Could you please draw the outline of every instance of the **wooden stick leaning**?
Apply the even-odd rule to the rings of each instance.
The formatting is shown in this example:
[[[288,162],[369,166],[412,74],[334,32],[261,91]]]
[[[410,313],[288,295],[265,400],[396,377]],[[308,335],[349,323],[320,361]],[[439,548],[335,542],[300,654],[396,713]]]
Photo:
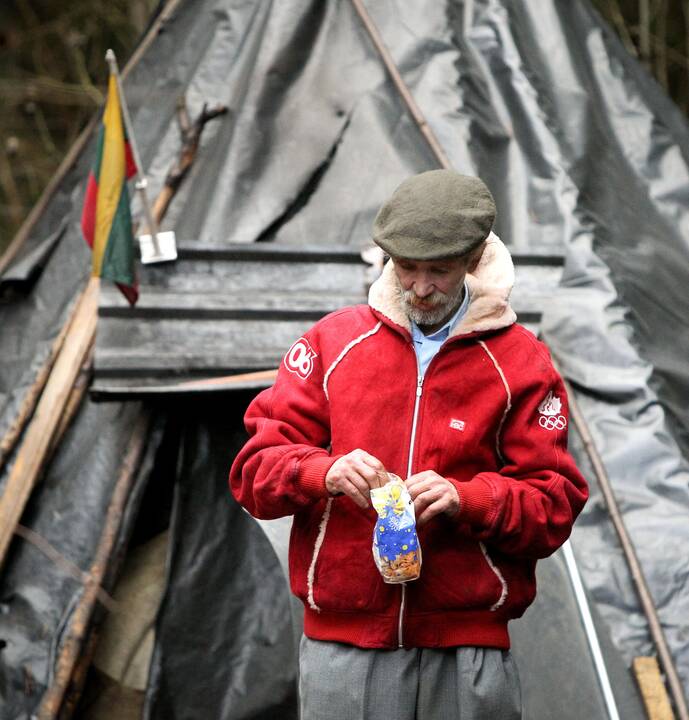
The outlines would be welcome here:
[[[42,468],[61,420],[63,410],[72,392],[73,387],[93,340],[96,326],[99,282],[98,278],[91,278],[79,301],[60,352],[51,371],[33,417],[27,429],[9,475],[8,480],[0,500],[0,568],[2,568],[11,539]]]
[[[43,696],[37,715],[40,720],[52,720],[59,713],[66,690],[70,683],[74,668],[81,654],[90,625],[91,619],[112,554],[115,548],[127,502],[147,444],[151,420],[150,413],[144,409],[139,416],[133,428],[105,521],[103,530],[94,559],[89,572],[83,595],[70,620],[69,630],[64,641],[56,666],[54,681]]]
[[[14,449],[34,411],[56,360],[59,354],[70,326],[74,319],[79,303],[79,296],[67,320],[54,341],[44,362],[23,399],[16,417],[0,441],[0,472],[11,453]]]

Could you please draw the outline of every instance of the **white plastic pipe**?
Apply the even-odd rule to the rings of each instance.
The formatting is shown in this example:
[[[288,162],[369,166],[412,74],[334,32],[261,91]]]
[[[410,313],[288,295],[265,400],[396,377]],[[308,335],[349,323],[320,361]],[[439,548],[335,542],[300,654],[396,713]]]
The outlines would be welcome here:
[[[570,543],[568,539],[562,547],[566,565],[572,584],[596,671],[610,720],[619,720],[619,715],[596,630],[593,621],[588,602]]]

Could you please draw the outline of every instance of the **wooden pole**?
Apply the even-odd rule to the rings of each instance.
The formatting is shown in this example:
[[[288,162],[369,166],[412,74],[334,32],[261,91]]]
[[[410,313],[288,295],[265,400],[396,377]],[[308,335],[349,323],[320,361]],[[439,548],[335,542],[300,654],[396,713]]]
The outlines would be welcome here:
[[[376,49],[379,53],[394,84],[401,96],[414,120],[443,168],[450,168],[451,164],[442,147],[430,127],[398,70],[378,30],[363,4],[362,0],[352,0],[355,9],[369,34]]]
[[[50,374],[55,361],[61,349],[70,326],[73,322],[76,311],[79,304],[77,300],[72,311],[52,345],[48,355],[22,402],[16,417],[5,434],[0,441],[0,472],[4,466],[7,459],[16,445],[26,425],[33,413]]]
[[[97,278],[92,278],[80,300],[60,353],[56,360],[33,417],[27,429],[21,446],[17,454],[0,501],[0,569],[4,562],[11,539],[49,451],[51,443],[59,424],[63,410],[70,396],[73,386],[93,339],[96,325],[99,283]]]
[[[234,384],[240,384],[246,382],[258,380],[268,380],[273,381],[277,378],[278,369],[271,369],[269,370],[252,372],[206,379],[183,382],[175,386],[181,390],[191,390],[199,388],[205,388],[221,386],[223,388],[232,386]]]
[[[107,513],[103,530],[81,599],[71,617],[56,665],[54,680],[43,696],[37,715],[40,720],[52,720],[59,713],[65,693],[70,683],[74,669],[81,654],[90,625],[91,619],[108,566],[115,547],[129,496],[147,444],[151,421],[150,413],[144,409],[139,416],[133,429],[115,487],[112,500]]]

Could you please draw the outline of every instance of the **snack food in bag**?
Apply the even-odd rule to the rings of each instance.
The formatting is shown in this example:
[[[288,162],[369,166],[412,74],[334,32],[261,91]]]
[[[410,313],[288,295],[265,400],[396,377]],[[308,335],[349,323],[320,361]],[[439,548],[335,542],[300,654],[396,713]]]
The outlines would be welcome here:
[[[378,515],[378,519],[373,536],[373,557],[385,583],[401,583],[417,579],[420,575],[421,563],[421,552],[416,531],[414,507],[408,491],[402,480],[394,474],[388,474],[389,480],[383,487],[370,490],[371,501]]]

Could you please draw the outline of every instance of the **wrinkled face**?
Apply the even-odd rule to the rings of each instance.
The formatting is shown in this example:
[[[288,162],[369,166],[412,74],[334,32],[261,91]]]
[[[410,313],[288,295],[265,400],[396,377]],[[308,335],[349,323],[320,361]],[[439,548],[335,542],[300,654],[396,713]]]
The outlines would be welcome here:
[[[434,326],[449,317],[457,308],[462,298],[465,274],[472,269],[480,255],[482,248],[463,257],[427,261],[402,258],[392,258],[401,300],[407,315],[420,326]]]

